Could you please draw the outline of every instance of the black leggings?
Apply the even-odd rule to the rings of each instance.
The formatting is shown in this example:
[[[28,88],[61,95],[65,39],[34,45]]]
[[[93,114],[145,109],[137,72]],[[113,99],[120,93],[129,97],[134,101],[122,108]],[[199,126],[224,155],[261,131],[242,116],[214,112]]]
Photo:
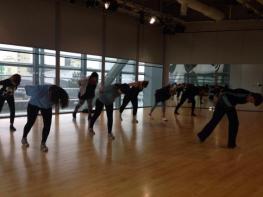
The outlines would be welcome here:
[[[14,97],[13,95],[11,96],[0,96],[0,112],[1,112],[5,101],[7,101],[9,107],[10,113],[10,124],[13,124],[14,123],[15,115],[15,104]]]
[[[235,147],[236,145],[236,137],[238,132],[239,122],[236,110],[234,109],[229,110],[225,110],[224,107],[220,106],[216,106],[214,113],[212,118],[203,129],[202,131],[198,133],[198,135],[201,141],[205,141],[205,140],[213,131],[222,118],[225,114],[227,115],[229,123],[228,132],[228,146],[231,147]]]
[[[193,115],[194,112],[196,103],[195,100],[194,96],[190,96],[186,95],[183,94],[180,100],[179,105],[178,103],[175,109],[175,112],[177,112],[181,106],[181,104],[182,106],[184,102],[188,99],[189,99],[189,100],[192,104],[192,106],[191,111]]]
[[[95,111],[93,116],[91,117],[90,122],[89,128],[93,128],[93,126],[95,122],[101,113],[103,109],[104,105],[98,98],[96,101]],[[107,120],[108,131],[109,135],[112,131],[113,117],[113,104],[109,104],[111,105],[105,105],[107,116],[108,122]]]
[[[127,105],[129,105],[127,104],[131,101],[133,108],[133,116],[136,116],[138,107],[138,100],[137,96],[125,95],[123,101],[123,102],[120,108],[120,113],[122,113]]]
[[[43,118],[44,127],[43,128],[42,135],[42,139],[41,143],[46,143],[50,130],[52,119],[52,108],[47,109],[41,108],[38,107],[30,104],[28,104],[27,111],[27,122],[24,128],[23,138],[26,138],[31,129],[34,124],[37,117],[39,111],[41,111],[41,114]]]

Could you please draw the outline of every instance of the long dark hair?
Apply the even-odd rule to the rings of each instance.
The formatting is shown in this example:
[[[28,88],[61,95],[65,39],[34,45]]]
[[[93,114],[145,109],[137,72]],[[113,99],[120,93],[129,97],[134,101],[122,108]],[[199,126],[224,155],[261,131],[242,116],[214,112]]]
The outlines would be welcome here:
[[[17,74],[15,74],[10,77],[10,79],[17,85],[15,86],[19,86],[19,85],[21,81],[21,75]]]
[[[68,106],[69,98],[69,97],[66,91],[62,88],[58,86],[54,85],[52,85],[49,89],[50,99],[52,103],[56,104],[60,104],[61,108],[64,108]]]

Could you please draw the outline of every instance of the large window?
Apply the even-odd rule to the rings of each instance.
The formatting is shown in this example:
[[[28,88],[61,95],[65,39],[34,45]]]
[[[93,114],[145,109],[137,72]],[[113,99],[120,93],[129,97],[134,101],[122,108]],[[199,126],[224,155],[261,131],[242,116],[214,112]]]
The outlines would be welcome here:
[[[16,91],[15,93],[16,107],[16,113],[17,115],[22,114],[25,112],[28,100],[28,97],[26,96],[24,86],[27,85],[32,85],[33,83],[33,48],[10,45],[0,44],[0,80],[3,80],[8,78],[12,75],[17,73],[21,75],[22,76],[22,80],[20,85]],[[5,103],[1,112],[0,117],[10,113],[7,104]]]
[[[22,81],[15,94],[16,110],[17,114],[26,114],[26,109],[29,97],[26,94],[24,89],[25,85],[31,85],[56,84],[56,52],[53,50],[10,45],[0,44],[0,80],[5,79],[16,73],[20,74],[22,77]],[[99,76],[99,83],[101,82],[102,58],[101,56],[60,51],[60,86],[66,90],[70,97],[69,107],[59,111],[73,111],[74,108],[78,101],[78,94],[79,90],[78,81],[81,77],[88,76],[93,72],[97,72]],[[135,81],[136,77],[136,61],[132,60],[122,59],[110,57],[105,57],[105,84],[122,83],[130,83]],[[156,89],[161,87],[162,79],[162,66],[144,63],[140,63],[138,80],[149,80],[149,85],[139,96],[139,106],[151,106],[153,103],[153,96]],[[7,104],[5,104],[1,113],[0,116],[6,116],[10,113]],[[114,107],[119,108],[122,102],[124,95],[115,100]],[[127,107],[131,107],[130,103]],[[86,108],[85,104],[82,108]]]

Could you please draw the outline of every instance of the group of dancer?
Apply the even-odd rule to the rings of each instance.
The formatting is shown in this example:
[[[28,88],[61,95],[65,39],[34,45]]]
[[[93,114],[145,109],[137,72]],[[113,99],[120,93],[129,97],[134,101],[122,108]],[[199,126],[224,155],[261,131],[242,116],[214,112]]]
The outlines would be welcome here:
[[[132,103],[133,113],[132,123],[139,123],[136,117],[138,106],[138,96],[141,91],[148,87],[149,81],[142,81],[126,84],[120,84],[118,83],[100,87],[97,95],[96,92],[98,84],[98,74],[94,71],[90,76],[82,78],[78,83],[80,88],[78,96],[79,100],[72,115],[74,120],[80,107],[86,102],[88,106],[89,132],[90,135],[96,135],[93,127],[96,121],[105,107],[107,116],[108,138],[114,141],[115,137],[112,132],[113,118],[113,105],[116,98],[123,94],[125,95],[121,106],[119,110],[120,118],[122,122],[122,113],[130,101]],[[67,107],[69,102],[69,97],[66,91],[62,88],[56,85],[37,85],[33,86],[25,86],[26,93],[30,98],[27,108],[27,121],[24,127],[23,136],[21,142],[24,147],[29,147],[27,137],[36,120],[40,111],[44,122],[42,133],[42,138],[40,146],[41,151],[47,152],[48,148],[46,142],[49,134],[52,121],[52,105],[59,105],[63,108]],[[209,136],[225,114],[227,115],[229,123],[228,148],[235,148],[239,122],[235,106],[238,104],[252,103],[256,106],[260,105],[263,100],[262,95],[258,93],[254,93],[243,89],[230,89],[222,88],[216,94],[217,100],[212,118],[200,133],[196,134],[199,142],[204,142],[208,136]],[[192,104],[191,115],[196,117],[195,110],[196,102],[195,97],[200,95],[200,101],[207,91],[207,87],[198,87],[191,84],[170,84],[155,91],[155,102],[150,111],[149,116],[152,120],[152,114],[158,103],[162,103],[162,121],[168,121],[165,115],[166,107],[166,101],[177,94],[178,102],[175,109],[174,114],[179,115],[178,111],[186,100]],[[15,113],[15,106],[14,93],[21,81],[21,76],[18,74],[14,74],[10,78],[0,81],[1,88],[0,91],[0,112],[6,100],[10,110],[10,131],[15,131],[14,123]],[[95,109],[93,114],[93,102],[95,102]]]

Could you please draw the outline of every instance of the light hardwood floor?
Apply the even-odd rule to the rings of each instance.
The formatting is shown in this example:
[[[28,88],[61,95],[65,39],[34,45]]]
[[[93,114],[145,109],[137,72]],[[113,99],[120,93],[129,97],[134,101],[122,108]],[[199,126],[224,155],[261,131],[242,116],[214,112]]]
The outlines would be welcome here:
[[[66,114],[53,117],[53,122],[50,135],[47,144],[50,150],[47,154],[40,152],[39,147],[41,138],[42,118],[38,119],[28,138],[30,145],[29,149],[22,149],[20,141],[26,118],[17,118],[14,123],[18,130],[13,133],[9,133],[9,119],[0,119],[0,197],[13,196],[25,197],[32,196],[36,197],[43,196],[63,196],[114,197],[118,196],[141,197],[159,197],[176,196],[180,197],[207,196],[211,197],[234,196],[240,197],[263,196],[263,112],[238,112],[240,123],[238,138],[238,148],[232,150],[226,149],[227,135],[227,121],[226,116],[207,141],[203,144],[195,143],[195,136],[211,117],[212,111],[197,109],[198,117],[191,118],[189,108],[180,109],[181,115],[174,117],[173,108],[169,108],[167,114],[169,120],[166,124],[160,120],[161,109],[157,108],[153,115],[155,120],[149,120],[148,115],[149,109],[138,109],[139,124],[131,124],[131,110],[125,110],[123,114],[123,123],[119,121],[118,113],[115,112],[113,131],[116,137],[115,142],[107,139],[106,118],[105,113],[96,123],[94,129],[96,134],[93,138],[88,135],[87,128],[87,115],[78,113],[76,123],[73,122],[71,114]]]

